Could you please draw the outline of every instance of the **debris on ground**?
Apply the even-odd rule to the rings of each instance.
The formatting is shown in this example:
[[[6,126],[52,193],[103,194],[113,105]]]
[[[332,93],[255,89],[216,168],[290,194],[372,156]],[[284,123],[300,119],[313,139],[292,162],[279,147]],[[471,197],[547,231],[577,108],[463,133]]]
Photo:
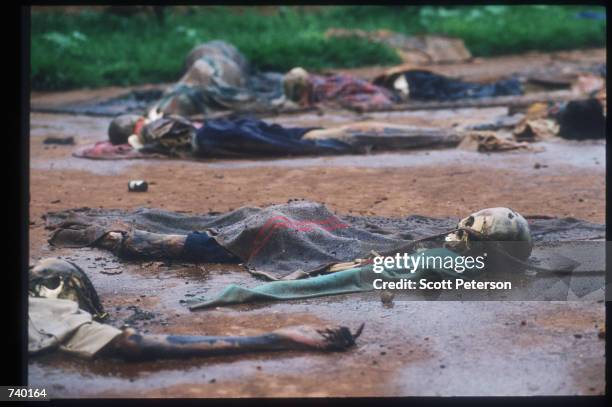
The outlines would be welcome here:
[[[44,144],[65,145],[74,145],[75,143],[74,137],[70,136],[64,137],[57,137],[49,136],[51,137],[46,137],[43,141]]]
[[[514,141],[509,137],[503,137],[497,133],[488,131],[477,132],[473,131],[465,134],[458,148],[470,151],[485,152],[498,152],[516,150],[528,150],[532,148],[527,143]]]
[[[137,322],[142,321],[148,321],[153,319],[157,316],[155,314],[147,310],[143,310],[137,306],[131,305],[125,308],[128,310],[130,310],[134,313],[123,321],[128,325],[133,325]]]
[[[393,300],[395,296],[395,295],[392,291],[388,290],[383,290],[380,295],[381,301],[384,306],[389,308],[393,307],[394,303]]]
[[[517,126],[513,132],[514,139],[518,142],[537,142],[550,139],[558,135],[559,127],[557,123],[550,119],[535,119],[525,121]]]
[[[566,139],[580,140],[589,139],[602,139],[606,138],[606,120],[603,107],[600,101],[595,98],[590,98],[586,100],[579,100],[571,101],[561,106],[556,116],[557,121],[559,124],[559,136]]]
[[[121,274],[123,271],[121,267],[119,266],[115,266],[117,267],[104,267],[103,270],[100,271],[102,274],[113,275]]]
[[[128,191],[131,192],[146,192],[148,189],[148,184],[146,181],[142,180],[132,180],[128,182]]]

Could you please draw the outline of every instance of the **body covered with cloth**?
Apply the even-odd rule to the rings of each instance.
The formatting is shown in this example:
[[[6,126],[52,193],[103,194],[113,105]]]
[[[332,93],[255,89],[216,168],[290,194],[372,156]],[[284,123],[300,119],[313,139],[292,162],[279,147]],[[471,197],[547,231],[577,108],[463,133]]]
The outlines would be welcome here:
[[[416,215],[400,218],[373,218],[336,215],[322,204],[306,201],[292,201],[288,203],[259,208],[244,207],[222,214],[189,215],[154,209],[140,209],[130,212],[118,210],[82,209],[48,213],[46,217],[47,228],[51,229],[50,244],[59,247],[79,247],[96,246],[114,250],[119,256],[142,258],[188,259],[199,262],[224,262],[241,263],[252,273],[272,280],[301,278],[329,271],[334,264],[350,262],[368,257],[374,252],[379,253],[392,252],[422,238],[447,232],[457,226],[457,218],[430,218]],[[554,219],[534,219],[529,222],[534,242],[591,239],[605,237],[605,226],[568,218]]]

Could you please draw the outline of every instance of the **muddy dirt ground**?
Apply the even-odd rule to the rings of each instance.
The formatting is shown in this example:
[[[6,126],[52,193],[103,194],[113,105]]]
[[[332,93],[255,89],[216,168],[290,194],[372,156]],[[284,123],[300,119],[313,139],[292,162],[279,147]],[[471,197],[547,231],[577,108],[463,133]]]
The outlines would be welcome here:
[[[605,143],[598,141],[573,142],[556,140],[538,144],[542,151],[485,154],[454,149],[388,153],[354,156],[241,160],[179,161],[168,160],[94,161],[71,157],[76,147],[105,139],[109,119],[70,115],[32,113],[30,141],[30,263],[47,256],[63,256],[81,265],[93,281],[114,324],[120,326],[127,321],[142,331],[154,333],[215,334],[252,334],[289,325],[337,323],[354,328],[366,321],[365,330],[354,349],[341,353],[290,352],[127,364],[115,359],[83,361],[59,353],[30,359],[29,376],[31,385],[46,386],[51,397],[112,396],[143,397],[210,397],[475,395],[529,395],[604,394],[605,341],[598,336],[605,319],[603,302],[436,302],[396,301],[392,308],[384,307],[377,294],[341,296],[283,303],[228,307],[191,312],[178,301],[194,295],[214,295],[230,282],[253,286],[260,282],[236,266],[122,262],[109,253],[93,249],[51,249],[41,216],[46,212],[86,206],[129,209],[149,207],[196,213],[230,210],[244,205],[261,206],[299,198],[322,202],[337,213],[397,217],[413,214],[460,217],[483,207],[508,206],[525,215],[570,216],[605,224]],[[433,126],[460,126],[483,122],[507,114],[507,108],[372,113],[364,117],[344,112],[279,116],[269,119],[286,125],[336,125],[365,118],[398,123]],[[42,144],[46,136],[75,136],[77,146],[54,146]],[[151,184],[147,193],[127,193],[127,181],[144,178]],[[53,100],[53,95],[33,95],[32,102]]]

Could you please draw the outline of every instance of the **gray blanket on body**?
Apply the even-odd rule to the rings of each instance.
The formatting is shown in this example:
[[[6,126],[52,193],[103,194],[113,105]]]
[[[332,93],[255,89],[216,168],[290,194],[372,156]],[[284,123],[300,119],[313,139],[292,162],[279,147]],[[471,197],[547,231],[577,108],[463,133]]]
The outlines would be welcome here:
[[[226,249],[241,259],[249,271],[271,279],[296,278],[314,274],[319,270],[333,263],[352,261],[367,256],[372,252],[386,252],[405,245],[414,240],[440,233],[455,227],[458,219],[448,218],[434,218],[415,215],[402,218],[339,216],[331,212],[322,204],[306,201],[293,201],[288,203],[261,208],[243,207],[224,214],[213,213],[196,215],[144,208],[131,211],[84,208],[45,214],[47,228],[53,230],[49,244],[60,247],[85,247],[93,244],[108,231],[115,228],[128,230],[132,228],[158,233],[185,234],[195,231],[207,231]],[[559,218],[547,219],[528,219],[535,243],[601,239],[605,238],[605,226],[571,218]]]

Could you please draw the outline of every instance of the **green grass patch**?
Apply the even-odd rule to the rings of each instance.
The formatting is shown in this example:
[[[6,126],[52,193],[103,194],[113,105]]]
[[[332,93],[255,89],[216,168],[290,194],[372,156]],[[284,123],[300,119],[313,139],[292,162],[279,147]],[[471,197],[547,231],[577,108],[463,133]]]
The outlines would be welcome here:
[[[468,6],[461,7],[336,6],[332,7],[279,7],[263,15],[260,8],[205,7],[169,8],[164,26],[159,25],[153,15],[145,13],[124,16],[95,11],[85,11],[74,14],[32,10],[31,81],[33,90],[44,90],[175,81],[179,77],[184,59],[191,48],[202,42],[214,39],[223,39],[235,44],[257,69],[285,71],[297,65],[310,70],[396,64],[400,62],[395,50],[357,38],[325,38],[324,33],[328,28],[358,28],[366,30],[387,29],[407,34],[440,33],[462,38],[475,56],[488,56],[538,50],[546,51],[605,46],[605,21],[575,18],[578,12],[587,11],[605,12],[604,7],[564,6]]]

